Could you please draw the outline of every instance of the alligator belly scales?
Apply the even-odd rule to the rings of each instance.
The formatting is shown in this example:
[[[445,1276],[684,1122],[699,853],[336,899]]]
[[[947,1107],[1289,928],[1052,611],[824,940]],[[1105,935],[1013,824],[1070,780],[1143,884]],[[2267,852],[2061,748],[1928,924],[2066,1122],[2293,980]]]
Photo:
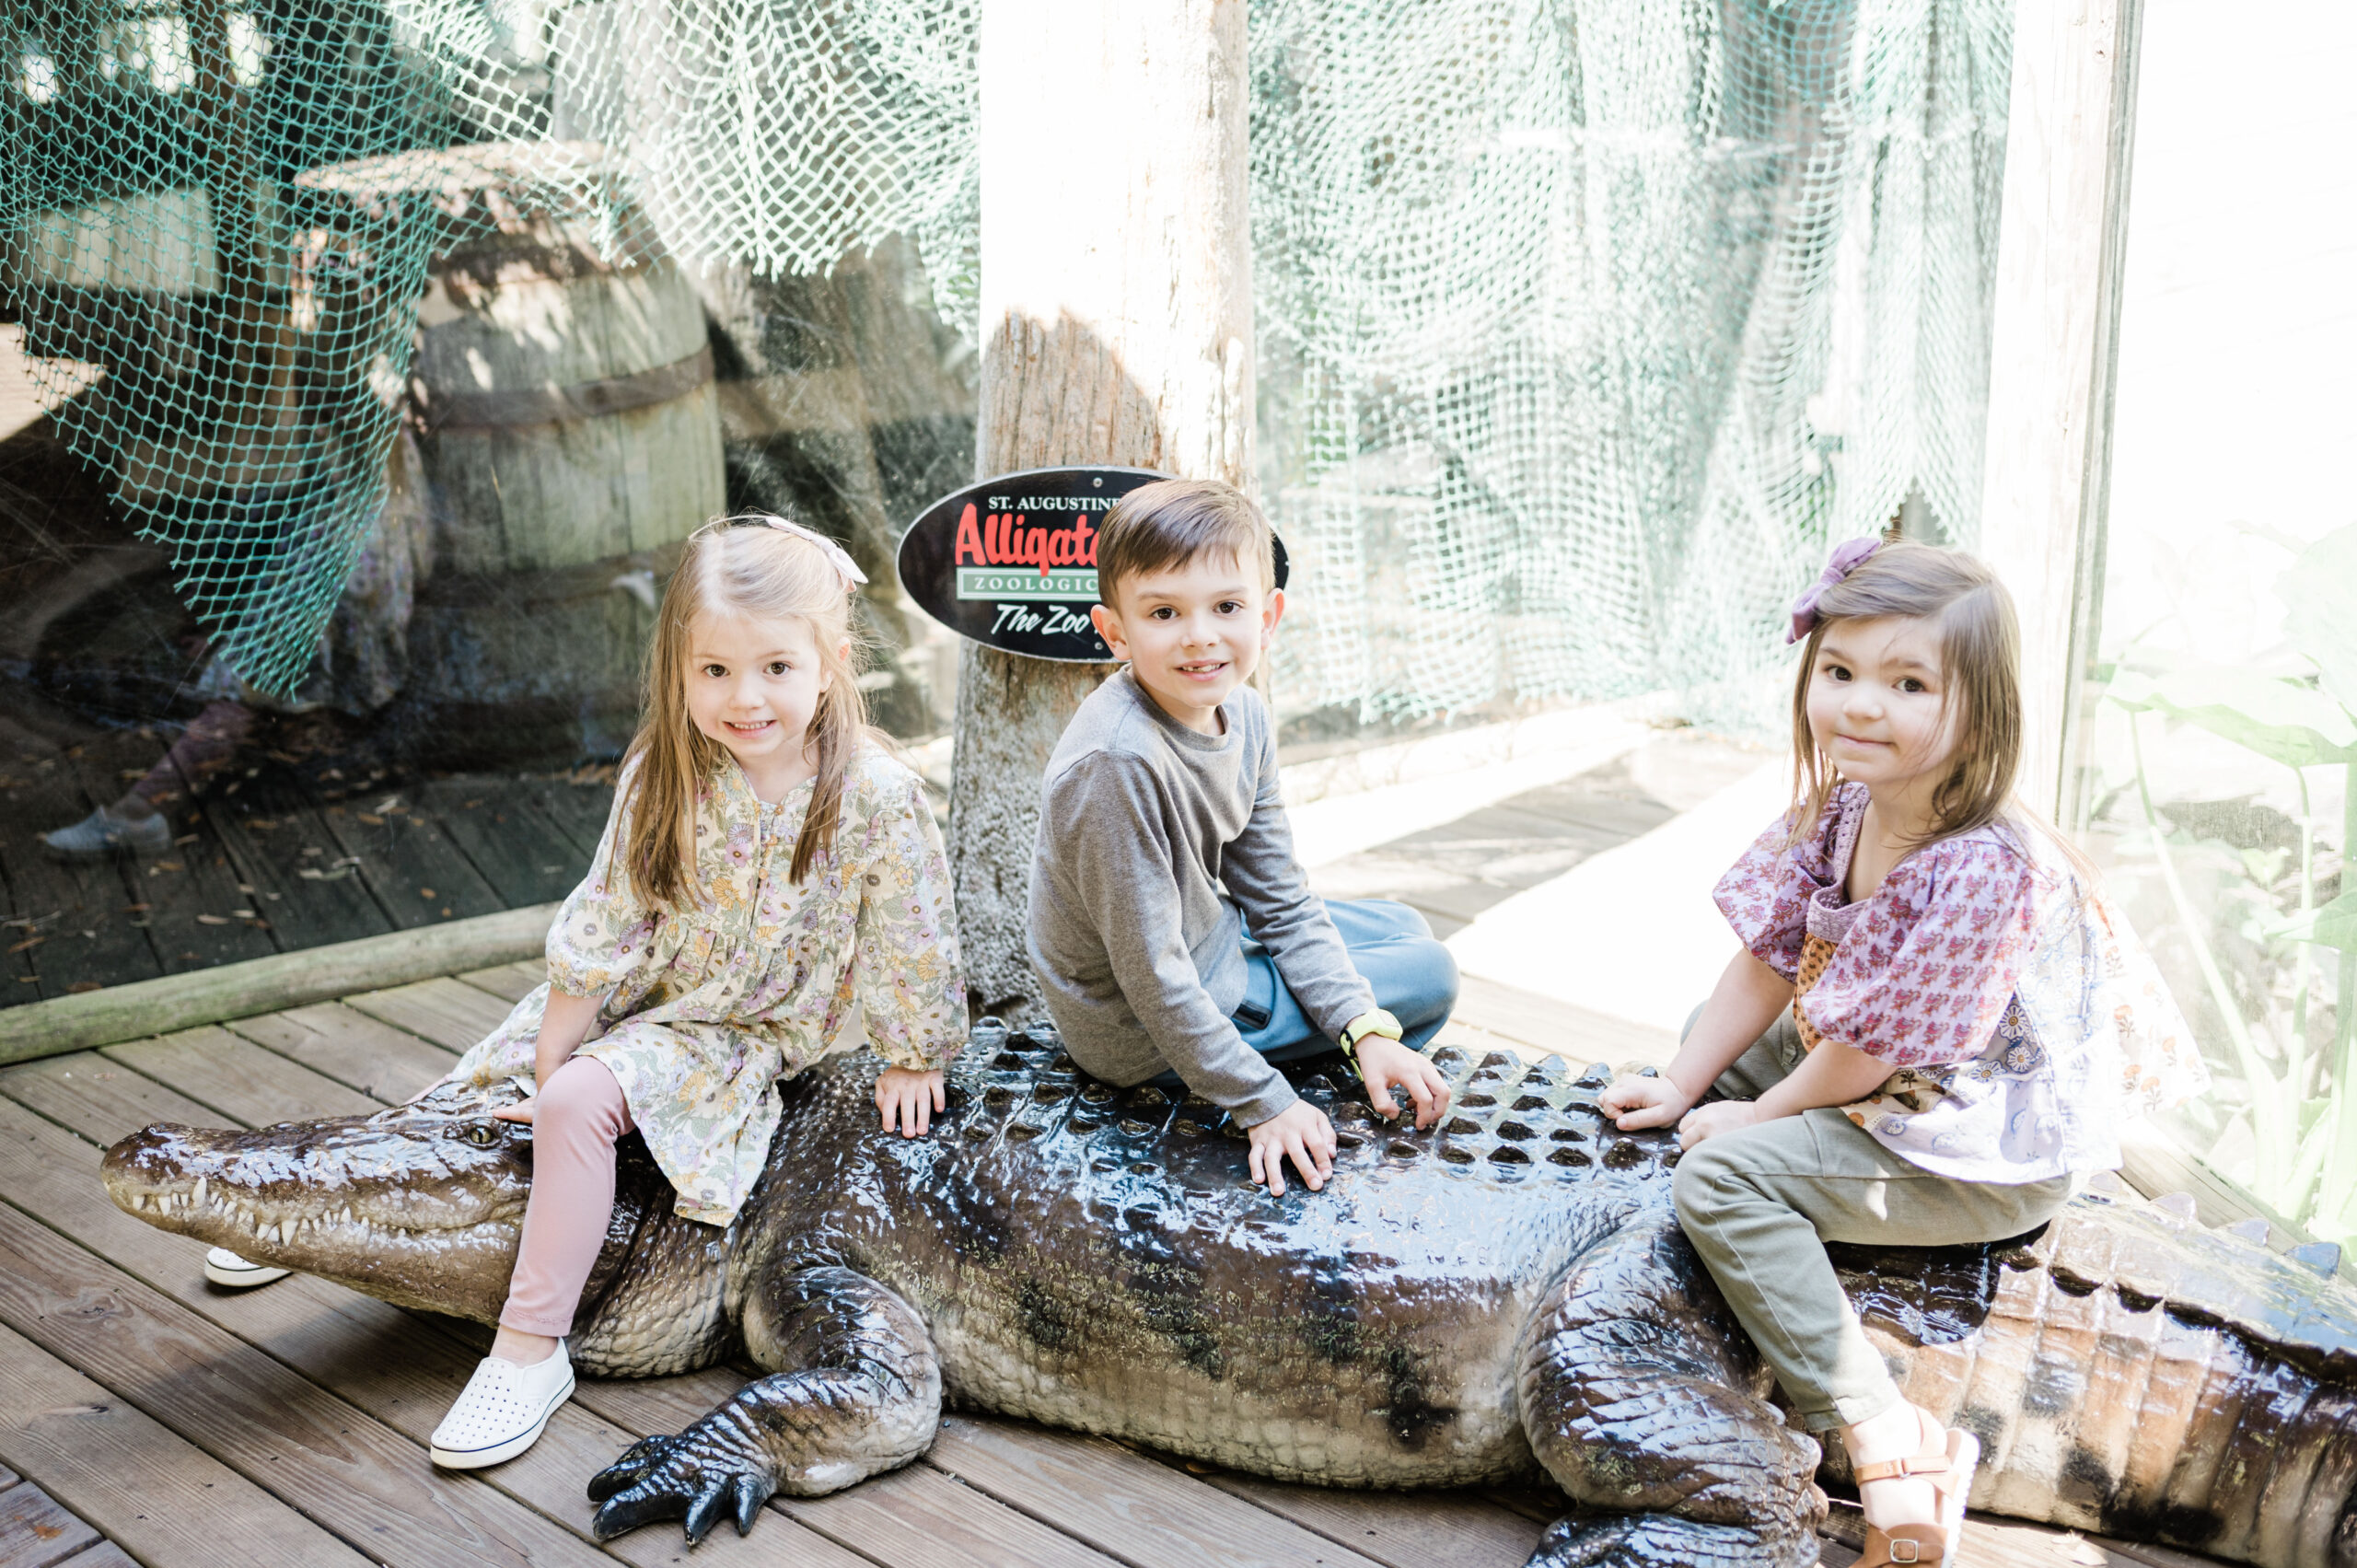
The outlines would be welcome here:
[[[1443,1124],[1423,1132],[1375,1117],[1356,1089],[1311,1074],[1295,1086],[1334,1118],[1341,1146],[1327,1190],[1272,1198],[1246,1179],[1244,1134],[1208,1102],[1081,1075],[1047,1030],[1014,1033],[983,1020],[931,1137],[906,1141],[877,1130],[871,1057],[839,1058],[791,1084],[767,1173],[726,1231],[679,1219],[644,1148],[626,1139],[614,1218],[575,1327],[576,1362],[598,1376],[664,1376],[746,1353],[766,1374],[685,1433],[642,1441],[589,1482],[601,1535],[682,1516],[696,1539],[726,1516],[746,1527],[772,1493],[824,1493],[923,1454],[946,1403],[1112,1435],[1268,1477],[1340,1486],[1468,1485],[1544,1472],[1566,1496],[1533,1564],[1794,1566],[1816,1561],[1819,1471],[1839,1483],[1841,1461],[1785,1423],[1766,1376],[1673,1221],[1670,1135],[1618,1133],[1595,1109],[1607,1069],[1438,1050],[1456,1099]],[[2319,1250],[2278,1257],[2253,1237],[2199,1228],[2183,1202],[2144,1202],[2110,1182],[2035,1237],[1978,1249],[1837,1249],[1846,1283],[1912,1399],[1980,1434],[1987,1451],[1973,1505],[2282,1568],[2357,1568],[2357,1298]],[[446,1085],[412,1107],[240,1132],[155,1126],[110,1150],[105,1177],[117,1203],[150,1223],[401,1303],[493,1321],[505,1296],[530,1173],[530,1131],[489,1116],[516,1091]]]

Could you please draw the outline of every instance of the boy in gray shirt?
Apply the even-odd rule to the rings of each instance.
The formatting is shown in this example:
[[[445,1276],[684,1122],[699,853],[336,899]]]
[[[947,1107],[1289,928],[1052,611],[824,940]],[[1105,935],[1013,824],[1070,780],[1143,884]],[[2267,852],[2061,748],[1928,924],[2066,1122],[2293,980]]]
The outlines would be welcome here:
[[[1248,685],[1282,614],[1267,525],[1248,497],[1222,483],[1166,480],[1130,493],[1109,512],[1095,544],[1100,602],[1091,612],[1098,633],[1127,667],[1088,697],[1064,731],[1047,768],[1029,893],[1028,956],[1069,1052],[1087,1073],[1120,1086],[1168,1077],[1225,1109],[1249,1132],[1251,1177],[1281,1195],[1286,1157],[1313,1191],[1329,1175],[1336,1136],[1325,1114],[1298,1098],[1270,1061],[1341,1047],[1353,1056],[1378,1113],[1396,1115],[1395,1086],[1413,1102],[1420,1126],[1440,1116],[1449,1098],[1442,1076],[1418,1051],[1443,1025],[1458,990],[1454,961],[1414,910],[1381,900],[1328,904],[1308,891],[1279,795],[1274,728],[1263,700]]]

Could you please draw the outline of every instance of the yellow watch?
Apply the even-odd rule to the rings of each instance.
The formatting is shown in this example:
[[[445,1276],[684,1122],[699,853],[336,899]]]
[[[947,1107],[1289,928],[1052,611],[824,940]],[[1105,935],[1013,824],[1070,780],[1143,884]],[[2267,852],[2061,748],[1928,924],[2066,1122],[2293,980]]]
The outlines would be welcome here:
[[[1399,1041],[1403,1039],[1403,1028],[1395,1016],[1386,1010],[1378,1007],[1368,1011],[1351,1020],[1343,1028],[1340,1037],[1340,1043],[1346,1059],[1356,1068],[1358,1045],[1368,1036],[1383,1036]]]

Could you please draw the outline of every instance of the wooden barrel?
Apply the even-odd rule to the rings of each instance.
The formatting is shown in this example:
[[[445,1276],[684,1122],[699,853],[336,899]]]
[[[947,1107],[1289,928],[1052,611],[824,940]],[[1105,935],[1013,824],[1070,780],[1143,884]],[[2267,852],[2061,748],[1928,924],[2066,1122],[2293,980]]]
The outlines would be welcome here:
[[[610,193],[594,144],[545,145],[399,155],[305,177],[305,182],[365,202],[397,192],[495,215],[497,226],[463,229],[435,255],[419,319],[410,386],[434,522],[431,568],[421,581],[411,630],[406,733],[435,761],[472,765],[562,761],[618,748],[633,723],[656,593],[687,535],[726,506],[719,411],[702,307],[691,279],[631,214],[585,199]]]

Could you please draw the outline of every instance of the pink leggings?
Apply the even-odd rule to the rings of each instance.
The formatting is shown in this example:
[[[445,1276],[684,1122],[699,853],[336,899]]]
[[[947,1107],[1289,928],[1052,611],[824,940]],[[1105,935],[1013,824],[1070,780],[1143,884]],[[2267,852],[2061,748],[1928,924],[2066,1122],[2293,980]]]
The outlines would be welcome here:
[[[501,1325],[525,1332],[552,1336],[569,1334],[582,1292],[606,1237],[613,1202],[616,1176],[615,1141],[633,1126],[622,1091],[610,1070],[594,1058],[576,1055],[563,1063],[534,1099],[534,1173],[509,1296],[500,1316]]]

